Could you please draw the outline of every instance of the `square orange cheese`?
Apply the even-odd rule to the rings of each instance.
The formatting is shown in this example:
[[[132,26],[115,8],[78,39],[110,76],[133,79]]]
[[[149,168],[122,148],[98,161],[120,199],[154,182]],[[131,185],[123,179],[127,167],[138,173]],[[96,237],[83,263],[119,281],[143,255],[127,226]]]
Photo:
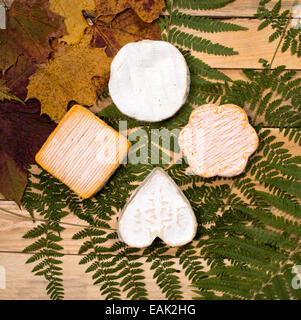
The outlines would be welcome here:
[[[74,105],[64,117],[36,155],[35,160],[40,166],[65,184],[76,193],[83,198],[88,198],[100,190],[125,157],[130,146],[130,142],[123,136],[85,108],[79,105]]]

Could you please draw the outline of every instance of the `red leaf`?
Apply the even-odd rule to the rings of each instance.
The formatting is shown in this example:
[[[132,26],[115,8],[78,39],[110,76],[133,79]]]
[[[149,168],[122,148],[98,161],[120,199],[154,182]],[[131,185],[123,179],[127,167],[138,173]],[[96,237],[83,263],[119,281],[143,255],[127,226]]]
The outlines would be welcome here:
[[[44,115],[40,116],[40,103],[35,99],[30,99],[24,104],[13,102],[5,102],[0,104],[0,191],[6,198],[15,200],[19,205],[27,182],[26,173],[26,166],[35,163],[34,157],[56,125],[48,116]]]
[[[51,49],[49,43],[50,37],[59,37],[65,34],[65,28],[63,22],[63,18],[55,14],[49,10],[49,4],[47,0],[15,0],[10,9],[7,10],[7,16],[6,20],[7,28],[3,30],[0,30],[0,70],[4,72],[15,63],[20,54],[25,54],[27,58],[38,63],[42,63],[46,61],[50,53]]]
[[[5,83],[6,87],[10,88],[12,94],[18,97],[22,100],[25,100],[27,95],[27,87],[29,83],[29,78],[38,68],[33,62],[29,60],[23,55],[19,56],[16,64],[6,71],[6,72],[2,78],[6,81]],[[1,75],[0,78],[1,80]]]

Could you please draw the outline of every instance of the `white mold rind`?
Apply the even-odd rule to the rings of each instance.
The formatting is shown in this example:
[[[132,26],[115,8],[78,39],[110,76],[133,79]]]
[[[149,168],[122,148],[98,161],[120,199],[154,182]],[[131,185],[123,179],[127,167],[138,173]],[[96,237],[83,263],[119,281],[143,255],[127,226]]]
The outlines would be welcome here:
[[[121,48],[111,64],[111,72],[109,84],[109,90],[113,101],[119,110],[124,114],[139,121],[154,122],[158,122],[171,117],[180,109],[185,102],[189,93],[190,83],[190,73],[185,59],[179,50],[174,46],[167,42],[163,41],[144,40],[142,41],[130,43]]]
[[[120,214],[118,220],[118,233],[120,240],[128,244],[129,246],[141,248],[149,246],[154,240],[157,237],[161,238],[164,242],[170,246],[181,246],[193,240],[197,230],[197,222],[192,208],[188,200],[170,176],[161,168],[155,168],[134,192]]]

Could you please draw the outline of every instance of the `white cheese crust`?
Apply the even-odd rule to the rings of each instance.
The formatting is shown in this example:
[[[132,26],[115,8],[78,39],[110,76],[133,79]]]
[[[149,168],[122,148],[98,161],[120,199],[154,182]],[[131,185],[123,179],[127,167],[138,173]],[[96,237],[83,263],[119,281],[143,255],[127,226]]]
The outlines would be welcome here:
[[[161,168],[155,168],[147,177],[132,195],[119,216],[118,227],[118,231],[120,239],[130,246],[140,248],[149,246],[157,236],[161,238],[165,243],[171,246],[180,246],[192,241],[196,233],[197,227],[196,218],[189,202],[185,196],[170,176]]]
[[[163,41],[144,40],[138,42],[130,43],[124,46],[115,57],[111,65],[111,72],[109,84],[109,89],[111,97],[118,108],[123,114],[140,121],[157,122],[172,117],[181,107],[185,102],[189,92],[190,82],[190,74],[184,57],[176,47],[167,42]]]

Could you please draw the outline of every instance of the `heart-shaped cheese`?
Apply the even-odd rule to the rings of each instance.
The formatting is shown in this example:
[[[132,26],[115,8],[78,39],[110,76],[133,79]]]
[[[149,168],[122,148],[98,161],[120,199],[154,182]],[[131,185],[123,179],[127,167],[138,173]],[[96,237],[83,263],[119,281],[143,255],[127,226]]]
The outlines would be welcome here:
[[[255,151],[258,146],[258,137],[253,127],[249,124],[247,115],[243,109],[233,104],[229,104],[218,106],[212,104],[208,104],[196,108],[190,115],[189,123],[181,130],[178,141],[181,149],[188,161],[190,171],[203,177],[212,177],[216,175],[227,177],[231,177],[242,173],[246,166],[249,156]]]
[[[120,239],[130,246],[140,248],[149,246],[157,236],[161,238],[165,243],[171,246],[180,246],[192,241],[196,233],[197,225],[196,218],[189,202],[185,196],[170,176],[161,168],[155,168],[135,191],[132,195],[119,216],[118,231]]]

